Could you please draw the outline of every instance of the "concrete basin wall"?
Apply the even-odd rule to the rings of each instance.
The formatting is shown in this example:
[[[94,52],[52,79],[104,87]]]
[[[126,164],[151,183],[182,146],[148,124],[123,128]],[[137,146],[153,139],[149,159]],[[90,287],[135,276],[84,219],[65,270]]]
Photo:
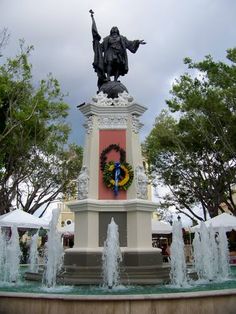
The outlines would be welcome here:
[[[136,314],[189,314],[236,314],[236,289],[229,289],[227,290],[200,292],[178,293],[170,294],[148,295],[128,295],[116,296],[112,295],[100,296],[84,296],[41,294],[32,294],[4,292],[0,292],[0,314],[68,314]]]

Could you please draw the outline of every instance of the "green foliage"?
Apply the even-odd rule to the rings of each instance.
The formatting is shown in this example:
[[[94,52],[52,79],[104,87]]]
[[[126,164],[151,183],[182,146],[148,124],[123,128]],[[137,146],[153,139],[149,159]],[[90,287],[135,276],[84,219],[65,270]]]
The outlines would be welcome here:
[[[173,205],[181,211],[186,207],[195,218],[200,218],[191,210],[195,206],[202,206],[205,219],[207,211],[212,216],[216,216],[223,203],[227,204],[229,210],[236,216],[236,208],[232,196],[232,188],[236,183],[236,68],[235,64],[236,58],[236,48],[227,51],[227,62],[216,62],[208,55],[203,61],[195,63],[189,58],[184,59],[190,72],[183,75],[176,81],[171,90],[172,98],[167,103],[171,112],[178,113],[179,119],[174,119],[169,112],[162,112],[156,120],[155,126],[145,141],[145,151],[150,164],[152,173],[156,175],[158,179],[169,187],[170,192],[164,199],[161,205],[163,207]]]
[[[66,121],[69,107],[64,101],[64,96],[61,92],[59,83],[50,73],[46,80],[41,80],[37,89],[32,82],[32,66],[28,60],[33,47],[24,47],[24,42],[20,41],[20,53],[15,58],[6,60],[6,63],[0,66],[0,143],[1,147],[0,154],[0,212],[7,212],[13,201],[17,198],[17,203],[27,211],[34,211],[41,205],[47,201],[53,200],[60,193],[70,193],[71,187],[70,181],[76,178],[81,166],[82,155],[81,148],[74,145],[66,149],[70,129]],[[25,204],[22,200],[24,194]]]

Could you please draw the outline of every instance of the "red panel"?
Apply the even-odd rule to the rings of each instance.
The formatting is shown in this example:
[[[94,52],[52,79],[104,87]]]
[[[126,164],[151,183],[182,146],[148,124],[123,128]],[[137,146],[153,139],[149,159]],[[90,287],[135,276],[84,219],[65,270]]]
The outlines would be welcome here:
[[[100,160],[100,156],[103,150],[107,147],[112,144],[116,144],[118,145],[125,150],[126,150],[126,130],[100,130],[99,133],[99,169],[100,169]],[[114,191],[108,188],[104,185],[102,177],[103,177],[102,171],[100,170],[99,171],[98,193],[98,199],[105,200],[115,200],[113,199],[123,200],[127,199],[127,192],[122,190],[119,190],[119,192],[117,196],[114,195]],[[111,160],[115,161],[119,161],[120,157],[120,153],[113,150],[111,152],[107,154],[107,162],[111,161]]]

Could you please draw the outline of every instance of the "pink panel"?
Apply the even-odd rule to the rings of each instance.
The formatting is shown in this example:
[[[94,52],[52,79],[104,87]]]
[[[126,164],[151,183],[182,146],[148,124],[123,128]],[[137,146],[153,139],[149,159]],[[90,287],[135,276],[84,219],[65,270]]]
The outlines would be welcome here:
[[[99,172],[98,193],[98,199],[100,199],[115,200],[113,199],[123,200],[127,199],[127,195],[126,191],[123,191],[119,190],[119,192],[117,196],[115,196],[113,190],[112,190],[108,188],[104,185],[102,177],[103,177],[102,171],[100,169],[100,156],[103,150],[107,147],[112,144],[116,144],[120,146],[122,148],[126,150],[126,130],[100,130],[99,133]],[[113,150],[111,152],[107,154],[107,162],[111,161],[111,160],[115,161],[119,161],[120,157],[120,153]]]

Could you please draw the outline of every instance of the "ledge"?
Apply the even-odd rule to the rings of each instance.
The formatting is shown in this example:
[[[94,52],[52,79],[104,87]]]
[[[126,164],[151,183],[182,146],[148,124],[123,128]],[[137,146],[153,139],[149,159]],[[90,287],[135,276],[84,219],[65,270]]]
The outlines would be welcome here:
[[[147,109],[146,107],[136,103],[128,104],[126,105],[128,106],[99,106],[101,105],[87,103],[78,109],[87,117],[91,115],[95,115],[114,114],[133,114],[139,116],[141,116]]]
[[[153,212],[156,208],[157,207],[157,203],[147,200],[138,199],[126,200],[102,200],[86,199],[82,199],[84,200],[79,200],[71,201],[66,203],[70,210],[74,212],[81,211],[97,211],[95,212],[104,211],[126,211],[124,212],[136,211]]]
[[[216,298],[220,296],[236,296],[236,289],[225,289],[223,290],[202,291],[192,292],[169,293],[157,294],[153,294],[131,295],[111,295],[113,294],[105,295],[70,295],[42,293],[43,294],[33,293],[26,293],[4,292],[0,292],[0,297],[17,298],[49,299],[64,300],[71,300],[90,301],[95,300],[93,301],[98,301],[131,300],[129,301],[136,300],[159,300],[182,299],[201,298],[214,297]]]

